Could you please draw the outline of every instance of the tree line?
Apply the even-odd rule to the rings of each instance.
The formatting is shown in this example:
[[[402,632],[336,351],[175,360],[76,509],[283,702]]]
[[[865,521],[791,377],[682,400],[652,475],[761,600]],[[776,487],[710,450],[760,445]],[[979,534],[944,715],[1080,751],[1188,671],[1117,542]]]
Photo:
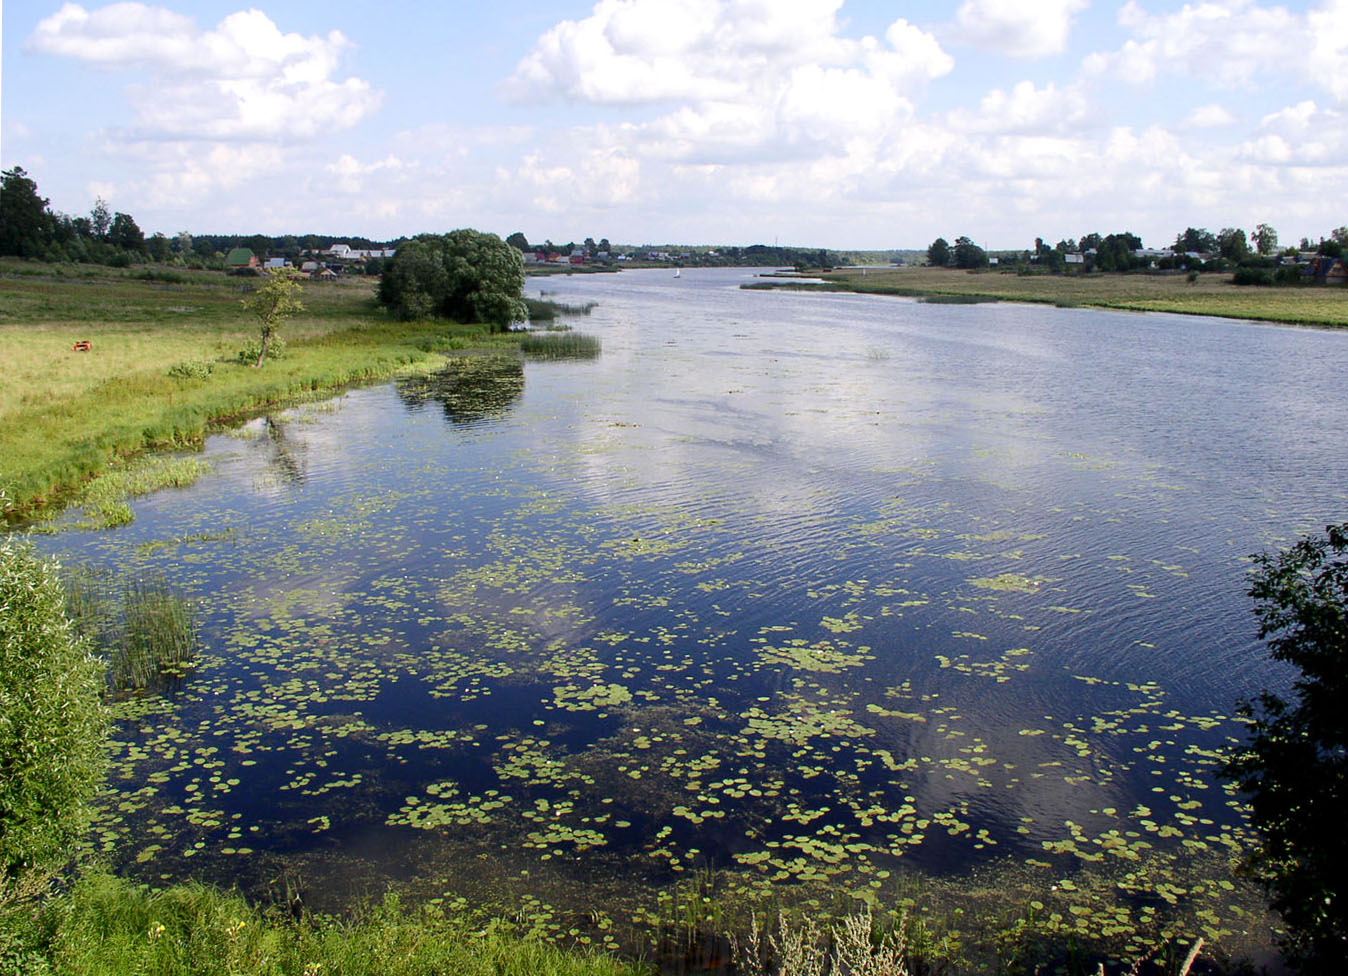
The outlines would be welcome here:
[[[377,242],[358,235],[277,235],[195,234],[183,230],[171,237],[159,232],[146,236],[131,215],[112,211],[100,196],[88,215],[71,216],[51,209],[49,201],[39,194],[36,182],[19,166],[0,174],[0,256],[14,256],[49,262],[91,263],[122,266],[149,261],[193,267],[223,267],[224,255],[236,248],[248,248],[259,256],[283,257],[297,264],[304,254],[321,252],[340,242],[362,250],[394,248],[402,241]]]
[[[1228,227],[1214,233],[1205,228],[1189,227],[1177,234],[1174,243],[1154,254],[1137,254],[1144,249],[1141,237],[1128,231],[1103,235],[1091,232],[1078,239],[1062,239],[1054,246],[1036,237],[1033,250],[999,253],[997,262],[1061,272],[1073,263],[1084,271],[1123,271],[1155,267],[1162,270],[1189,270],[1276,269],[1278,258],[1309,254],[1340,259],[1348,249],[1348,225],[1339,227],[1315,243],[1303,236],[1298,247],[1280,248],[1277,230],[1266,223],[1259,223],[1248,237],[1244,229]],[[940,236],[927,249],[927,263],[934,266],[973,269],[990,266],[993,257],[969,238],[961,236],[953,245]]]

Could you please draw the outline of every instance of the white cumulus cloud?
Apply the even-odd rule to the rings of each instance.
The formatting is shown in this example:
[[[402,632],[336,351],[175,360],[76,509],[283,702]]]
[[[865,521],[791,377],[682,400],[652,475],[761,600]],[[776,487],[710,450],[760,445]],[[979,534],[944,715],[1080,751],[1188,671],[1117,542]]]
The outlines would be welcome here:
[[[1014,58],[1038,58],[1063,52],[1067,47],[1073,17],[1088,6],[1087,0],[1036,0],[1032,4],[1021,0],[965,0],[956,13],[956,25],[959,35],[969,42]]]
[[[25,45],[28,51],[70,58],[104,69],[137,69],[149,75],[146,82],[129,86],[125,93],[135,112],[134,127],[123,138],[137,139],[286,142],[351,127],[377,109],[383,97],[361,78],[335,79],[341,56],[351,43],[337,30],[321,36],[282,32],[267,15],[255,9],[232,13],[211,30],[201,30],[192,19],[164,8],[123,1],[91,11],[71,2],[39,23]]]
[[[1348,0],[1324,0],[1303,14],[1278,6],[1265,6],[1252,0],[1201,0],[1170,12],[1152,13],[1136,0],[1128,0],[1120,10],[1117,23],[1133,36],[1115,51],[1094,53],[1084,60],[1088,72],[1110,74],[1130,83],[1147,84],[1165,74],[1182,74],[1202,83],[1226,88],[1251,87],[1265,76],[1288,77],[1316,86],[1330,93],[1340,104],[1348,101]]]

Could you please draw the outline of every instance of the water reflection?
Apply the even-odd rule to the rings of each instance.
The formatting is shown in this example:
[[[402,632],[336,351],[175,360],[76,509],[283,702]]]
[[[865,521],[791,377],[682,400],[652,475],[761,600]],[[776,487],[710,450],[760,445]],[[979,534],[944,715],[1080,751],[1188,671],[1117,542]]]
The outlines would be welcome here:
[[[455,425],[469,425],[506,414],[524,391],[523,361],[512,357],[500,356],[484,356],[451,360],[444,369],[432,374],[411,376],[399,379],[395,385],[399,397],[409,409],[415,410],[432,401],[440,404],[448,421]]]

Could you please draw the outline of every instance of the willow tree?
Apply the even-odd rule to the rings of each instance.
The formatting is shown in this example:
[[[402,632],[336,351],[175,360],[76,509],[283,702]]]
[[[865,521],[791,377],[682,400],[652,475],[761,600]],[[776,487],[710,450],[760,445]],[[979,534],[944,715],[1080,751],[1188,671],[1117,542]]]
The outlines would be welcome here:
[[[398,318],[413,319],[437,316],[467,323],[484,322],[497,331],[505,331],[512,322],[523,321],[528,313],[521,297],[525,278],[521,253],[496,235],[471,229],[458,229],[443,235],[421,235],[400,246],[381,280],[378,297]]]

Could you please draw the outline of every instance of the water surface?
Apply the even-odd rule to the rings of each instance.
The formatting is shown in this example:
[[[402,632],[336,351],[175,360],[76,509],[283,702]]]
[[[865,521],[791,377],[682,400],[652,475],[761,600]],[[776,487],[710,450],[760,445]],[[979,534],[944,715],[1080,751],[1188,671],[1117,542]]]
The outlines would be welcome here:
[[[550,298],[599,304],[574,324],[604,341],[596,361],[516,364],[353,391],[329,404],[299,408],[207,442],[216,472],[193,487],[136,501],[134,524],[109,532],[55,536],[48,544],[68,560],[168,576],[198,600],[207,652],[192,677],[168,693],[120,701],[115,790],[99,835],[118,867],[153,880],[205,876],[259,888],[290,870],[333,900],[398,881],[435,897],[500,891],[618,912],[626,897],[710,867],[734,882],[885,895],[906,872],[956,879],[1015,866],[1058,879],[1108,876],[1119,891],[1154,890],[1176,863],[1201,863],[1211,880],[1184,889],[1214,939],[1239,929],[1211,872],[1247,847],[1240,805],[1214,774],[1221,752],[1239,737],[1235,701],[1290,679],[1266,661],[1245,596],[1248,556],[1345,517],[1348,335],[1201,318],[1013,305],[941,305],[870,296],[739,291],[747,271],[656,271],[542,280]]]

